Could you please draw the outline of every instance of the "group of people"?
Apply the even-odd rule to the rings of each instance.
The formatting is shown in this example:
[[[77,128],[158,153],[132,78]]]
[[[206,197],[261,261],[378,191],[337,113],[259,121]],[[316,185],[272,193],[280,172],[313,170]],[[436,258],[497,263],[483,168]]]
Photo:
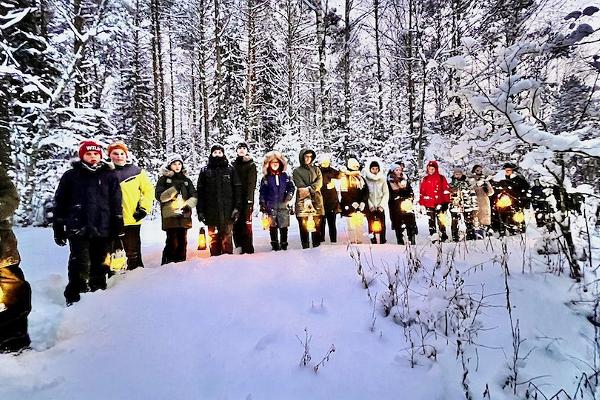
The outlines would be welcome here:
[[[61,247],[69,244],[68,281],[64,294],[67,305],[79,301],[82,293],[106,288],[112,257],[117,250],[123,250],[127,258],[127,270],[143,267],[140,236],[141,221],[151,212],[154,200],[159,201],[163,230],[167,233],[161,264],[184,261],[186,257],[187,232],[192,226],[192,209],[196,209],[198,219],[208,230],[210,255],[232,254],[234,246],[240,248],[242,254],[254,253],[252,226],[258,170],[245,142],[236,146],[236,159],[229,163],[222,145],[212,145],[207,164],[201,169],[195,186],[188,176],[183,158],[176,154],[167,158],[154,187],[147,171],[133,164],[126,143],[120,142],[110,143],[106,159],[101,144],[91,140],[81,143],[76,160],[61,178],[54,197],[53,218],[54,241]],[[269,231],[273,251],[287,250],[290,215],[296,215],[302,248],[317,247],[325,240],[327,230],[331,243],[337,242],[337,214],[346,219],[349,241],[360,244],[367,232],[372,243],[386,243],[386,209],[398,244],[414,243],[417,233],[416,214],[419,210],[429,217],[429,232],[435,240],[448,241],[446,229],[449,224],[453,241],[478,239],[494,231],[502,235],[523,232],[525,228],[524,210],[533,204],[538,226],[545,225],[550,208],[545,198],[546,189],[531,188],[513,164],[504,164],[505,178],[496,182],[484,175],[482,166],[474,165],[469,177],[460,169],[455,169],[450,182],[440,173],[436,160],[427,163],[425,176],[420,183],[419,200],[416,205],[413,184],[402,161],[394,162],[386,172],[378,160],[369,160],[362,170],[358,160],[350,157],[340,169],[332,167],[331,158],[323,154],[318,160],[314,150],[304,149],[299,152],[299,165],[289,174],[287,157],[277,151],[268,151],[262,162],[262,176],[257,187],[262,226]],[[9,220],[19,203],[16,189],[4,171],[0,171],[0,351],[16,351],[30,345],[27,330],[27,316],[31,309],[31,290],[20,269],[16,242]]]

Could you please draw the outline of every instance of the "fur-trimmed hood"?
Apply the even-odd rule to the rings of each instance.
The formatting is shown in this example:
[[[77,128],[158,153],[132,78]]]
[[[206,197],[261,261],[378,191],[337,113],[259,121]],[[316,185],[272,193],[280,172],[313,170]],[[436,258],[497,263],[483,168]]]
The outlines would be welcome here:
[[[369,158],[365,164],[363,170],[363,176],[368,180],[372,181],[376,181],[385,180],[386,178],[384,171],[386,170],[383,164],[380,159],[374,158]],[[376,174],[371,173],[370,166],[375,161],[379,166],[379,172]]]
[[[284,173],[287,169],[288,164],[287,159],[281,152],[277,151],[269,151],[265,156],[263,163],[262,169],[263,175],[267,175],[268,167],[271,161],[277,159],[280,163],[281,166],[280,171]]]

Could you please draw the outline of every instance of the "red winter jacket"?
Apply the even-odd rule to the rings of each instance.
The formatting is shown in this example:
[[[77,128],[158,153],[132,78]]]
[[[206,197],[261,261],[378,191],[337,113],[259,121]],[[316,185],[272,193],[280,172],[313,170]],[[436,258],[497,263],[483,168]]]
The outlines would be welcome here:
[[[439,174],[437,161],[430,161],[427,166],[433,166],[435,169],[435,173],[431,175],[426,176],[421,183],[420,188],[420,195],[419,204],[420,204],[428,208],[434,208],[439,205],[451,203],[450,192],[448,183],[445,177]]]

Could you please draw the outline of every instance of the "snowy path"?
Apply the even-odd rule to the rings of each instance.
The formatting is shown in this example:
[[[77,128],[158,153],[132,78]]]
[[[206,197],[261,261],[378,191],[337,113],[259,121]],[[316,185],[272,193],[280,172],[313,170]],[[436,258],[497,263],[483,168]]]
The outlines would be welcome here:
[[[416,368],[410,369],[406,350],[407,344],[402,327],[382,315],[378,306],[373,331],[373,308],[343,244],[299,251],[296,226],[291,226],[292,251],[269,252],[266,232],[256,229],[257,253],[251,256],[232,255],[210,259],[194,250],[196,230],[191,231],[187,263],[159,267],[163,236],[156,221],[143,226],[145,268],[112,279],[107,291],[84,295],[80,304],[64,309],[62,292],[65,283],[67,250],[53,245],[51,230],[39,228],[17,229],[24,268],[34,290],[34,310],[30,318],[33,350],[16,357],[0,354],[0,399],[378,399],[383,398],[450,399],[464,398],[460,382],[462,372],[453,345],[440,345],[444,340],[438,337],[438,362],[422,358]],[[572,385],[584,359],[589,361],[591,325],[563,304],[572,296],[570,279],[543,273],[546,267],[538,264],[539,256],[532,257],[532,272],[521,275],[521,251],[516,240],[511,240],[511,285],[515,316],[520,319],[521,334],[531,352],[523,379],[546,374],[539,382],[551,391],[556,387]],[[472,352],[470,384],[478,399],[488,383],[494,399],[509,397],[500,387],[507,372],[506,363],[511,349],[501,270],[490,262],[465,276],[473,292],[479,292],[484,283],[489,305],[481,318],[486,329],[479,334],[477,358]],[[336,351],[317,373],[299,366],[305,327],[313,338],[310,343],[311,365],[317,364],[333,344]],[[470,246],[469,254],[457,256],[456,269],[463,270],[492,258],[481,241]],[[373,247],[373,258],[383,271],[380,260],[390,265],[404,257],[404,248],[390,244]],[[431,291],[427,300],[413,306],[424,311],[438,308],[440,298]],[[418,246],[424,266],[435,261],[435,248],[422,244]],[[382,274],[371,289],[372,294],[386,291]]]

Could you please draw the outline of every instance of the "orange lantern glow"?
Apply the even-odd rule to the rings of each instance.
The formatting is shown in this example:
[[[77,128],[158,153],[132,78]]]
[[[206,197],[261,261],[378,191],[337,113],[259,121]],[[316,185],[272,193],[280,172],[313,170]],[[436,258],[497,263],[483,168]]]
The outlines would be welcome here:
[[[441,212],[437,214],[437,216],[439,221],[444,227],[447,226],[448,226],[448,217],[446,213],[445,212]]]
[[[373,233],[381,233],[383,228],[382,226],[382,222],[378,219],[376,219],[372,222],[372,226],[371,226]]]
[[[271,219],[268,214],[263,214],[262,218],[261,219],[261,223],[262,227],[264,230],[268,230],[270,228],[271,224]]]
[[[400,203],[400,207],[401,211],[408,213],[413,211],[413,204],[411,199],[405,199]]]
[[[511,206],[512,205],[512,201],[510,197],[508,195],[502,194],[496,203],[496,206],[499,208],[506,208]]]
[[[197,249],[200,250],[206,250],[207,246],[207,241],[205,229],[204,227],[201,227],[199,232],[198,241],[198,245]]]
[[[316,231],[316,224],[314,220],[313,216],[309,216],[306,222],[306,226],[307,232],[311,232],[311,233]]]

